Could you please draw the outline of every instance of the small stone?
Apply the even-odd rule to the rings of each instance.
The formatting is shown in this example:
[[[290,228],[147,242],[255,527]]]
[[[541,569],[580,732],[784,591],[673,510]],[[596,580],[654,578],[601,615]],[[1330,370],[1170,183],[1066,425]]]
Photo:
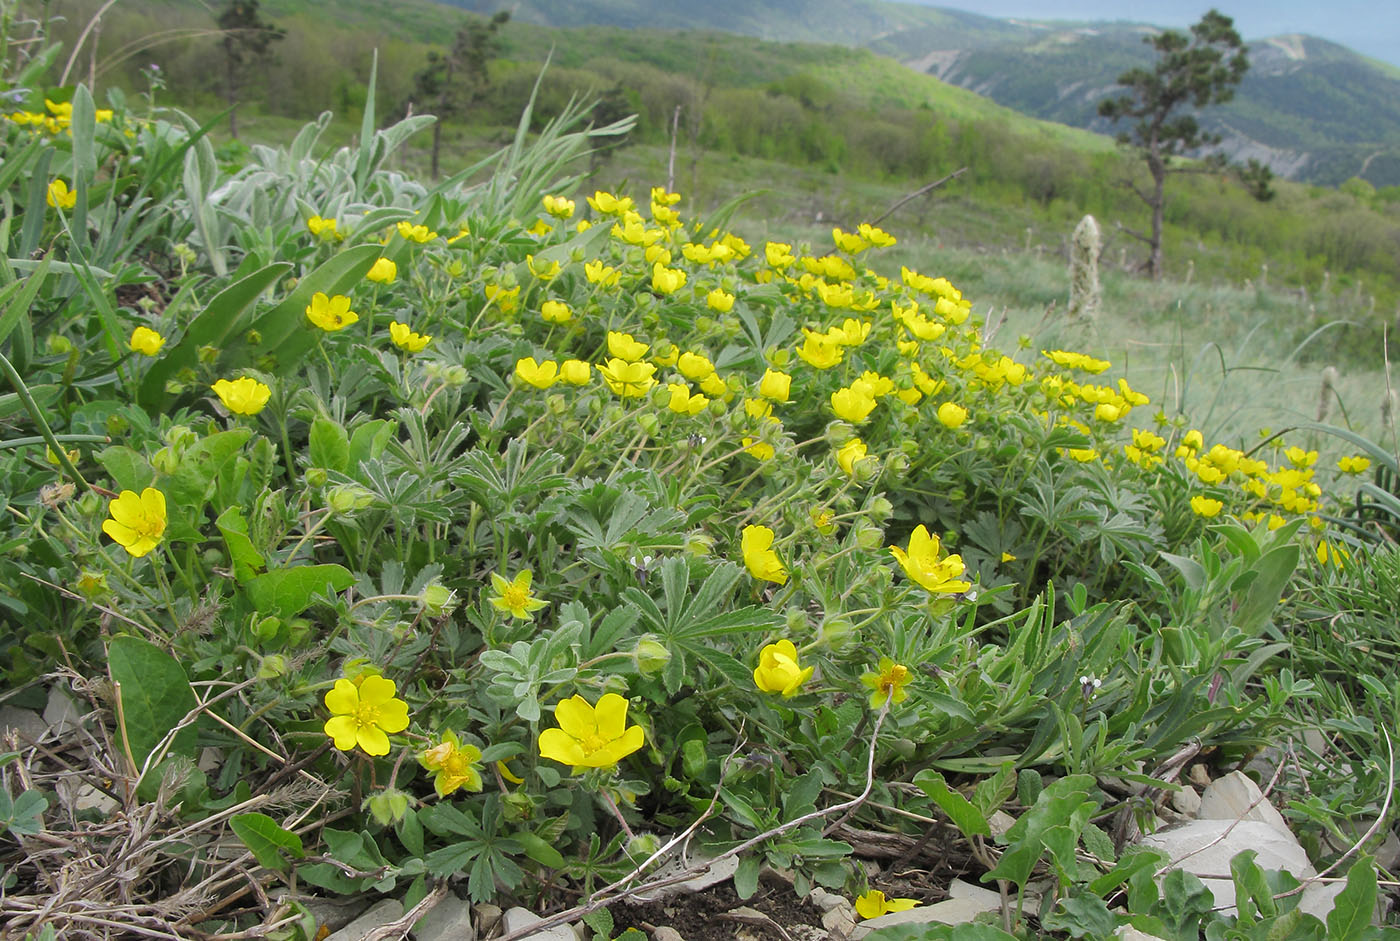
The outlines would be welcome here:
[[[1003,811],[999,810],[994,812],[988,820],[989,826],[993,837],[998,837],[1002,836],[1013,826],[1016,821],[1014,817]]]
[[[1310,885],[1301,893],[1298,909],[1306,914],[1311,914],[1325,922],[1328,915],[1335,906],[1337,896],[1345,889],[1345,882],[1334,883],[1315,883]],[[1378,923],[1373,913],[1373,921]]]
[[[21,746],[27,742],[38,742],[48,730],[48,725],[38,713],[32,710],[8,706],[0,706],[0,738],[6,738],[12,730],[18,734]]]
[[[1171,793],[1170,802],[1172,808],[1182,815],[1189,817],[1197,817],[1202,801],[1200,795],[1195,788],[1189,785],[1182,785],[1179,790]]]
[[[1130,925],[1123,925],[1116,930],[1114,937],[1122,941],[1164,941],[1157,936],[1146,933]]]
[[[680,893],[696,893],[731,878],[738,868],[739,860],[737,856],[729,856],[713,862],[690,879],[670,886],[665,886],[645,894],[637,894],[635,898],[643,902],[654,902]],[[673,859],[654,873],[651,877],[658,878],[678,875],[687,867],[683,867],[678,859]],[[703,861],[692,861],[692,867]]]
[[[851,937],[855,929],[857,921],[856,914],[853,907],[848,903],[847,904],[831,908],[822,915],[821,922],[834,941],[842,941]]]
[[[1191,766],[1188,772],[1188,778],[1189,782],[1198,787],[1204,788],[1210,785],[1211,779],[1208,771],[1205,765],[1198,763]]]
[[[472,912],[468,902],[449,893],[422,917],[411,933],[415,941],[475,941],[476,934],[472,921]]]
[[[823,914],[843,904],[850,904],[845,898],[838,894],[830,892],[819,886],[813,888],[808,897],[809,902]]]
[[[652,933],[653,941],[685,941],[684,937],[674,928],[669,926],[659,926]]]
[[[960,879],[953,879],[948,888],[949,897],[953,899],[964,899],[977,905],[984,911],[1000,911],[1002,901],[1000,893],[996,891],[974,885]]]
[[[317,927],[333,932],[342,928],[349,924],[369,907],[369,900],[356,896],[341,898],[333,898],[318,896],[302,899],[302,904],[315,920]]]
[[[207,774],[212,774],[220,768],[224,760],[223,750],[215,747],[207,747],[201,750],[196,767]]]
[[[1251,820],[1267,824],[1285,833],[1292,834],[1282,816],[1264,796],[1258,785],[1241,772],[1235,771],[1209,784],[1201,796],[1201,805],[1197,813],[1198,820]]]
[[[62,737],[76,730],[82,717],[75,700],[66,690],[56,686],[50,689],[46,706],[42,717],[54,736]]]
[[[506,911],[501,918],[503,933],[510,934],[528,928],[545,920],[539,916],[523,908],[516,906]],[[573,931],[568,925],[555,925],[524,936],[523,941],[577,941]]]
[[[385,899],[374,905],[343,928],[328,936],[327,941],[360,941],[364,935],[376,928],[398,919],[404,912],[402,902],[396,899]]]
[[[1329,748],[1328,739],[1319,729],[1310,728],[1303,731],[1303,740],[1306,747],[1315,755],[1320,758],[1324,757]]]
[[[1246,763],[1245,770],[1253,772],[1260,781],[1269,781],[1273,779],[1280,765],[1286,758],[1285,752],[1281,749],[1270,746],[1262,749]]]
[[[74,795],[73,804],[75,811],[95,810],[105,818],[111,815],[119,806],[119,802],[115,799],[92,785],[84,783],[76,791]]]
[[[901,912],[894,912],[862,922],[851,935],[852,941],[858,941],[873,931],[898,925],[916,925],[941,924],[955,925],[971,922],[984,909],[967,899],[951,899],[928,906],[921,906]]]
[[[476,927],[478,935],[483,938],[489,936],[501,921],[502,915],[502,909],[498,906],[488,903],[479,903],[474,908],[476,919]]]

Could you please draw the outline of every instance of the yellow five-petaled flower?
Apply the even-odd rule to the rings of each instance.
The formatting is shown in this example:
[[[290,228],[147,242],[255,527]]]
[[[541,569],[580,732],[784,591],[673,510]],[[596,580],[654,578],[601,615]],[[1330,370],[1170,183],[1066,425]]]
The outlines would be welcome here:
[[[219,379],[210,386],[226,409],[236,414],[251,416],[260,413],[270,399],[271,389],[265,384],[251,377],[242,377],[235,380]]]
[[[890,657],[881,657],[878,672],[864,673],[861,678],[862,683],[872,690],[869,699],[871,708],[877,709],[883,706],[887,700],[893,705],[903,702],[907,697],[907,691],[904,687],[912,680],[912,674],[908,667],[895,663]]]
[[[858,914],[864,919],[873,919],[889,913],[909,910],[921,904],[916,900],[905,898],[887,898],[883,892],[879,890],[871,889],[856,898],[854,906]]]
[[[644,730],[639,726],[626,727],[628,700],[615,693],[606,693],[598,701],[596,707],[577,694],[558,703],[553,711],[560,728],[546,729],[539,736],[538,745],[541,756],[573,767],[575,771],[586,768],[607,768],[641,748],[645,742]]]
[[[529,619],[533,612],[547,606],[547,602],[534,597],[531,591],[532,573],[528,568],[520,572],[513,580],[508,581],[498,573],[492,571],[491,578],[496,594],[490,598],[491,604],[497,609],[521,619]]]
[[[154,488],[146,487],[140,495],[130,490],[123,490],[118,497],[109,502],[110,518],[103,523],[102,530],[134,557],[143,557],[160,543],[167,523],[165,494]]]
[[[338,331],[357,322],[359,318],[357,314],[349,309],[351,300],[348,296],[340,295],[329,297],[324,292],[316,292],[306,310],[307,317],[317,327],[328,332]]]
[[[911,533],[908,550],[895,546],[890,547],[890,551],[910,578],[928,591],[934,593],[957,593],[967,591],[971,586],[969,582],[959,579],[966,569],[960,555],[951,555],[940,559],[941,550],[940,539],[935,535],[930,534],[922,523]]]
[[[767,526],[751,525],[745,527],[742,533],[741,549],[744,562],[751,575],[758,579],[782,585],[786,583],[789,573],[771,547],[775,537],[774,531]]]
[[[128,345],[130,350],[151,357],[156,356],[165,343],[165,339],[157,331],[145,326],[137,326],[130,336]]]
[[[417,353],[424,349],[433,337],[416,333],[406,324],[394,320],[390,325],[390,336],[392,341],[398,348],[410,353]]]
[[[396,687],[394,681],[378,675],[363,675],[358,684],[346,678],[340,678],[324,697],[325,706],[334,715],[324,724],[324,730],[338,750],[351,751],[358,745],[366,754],[373,756],[387,755],[390,749],[388,734],[400,732],[409,727],[408,703],[395,697]]]
[[[441,743],[419,753],[418,759],[421,766],[434,773],[434,787],[439,797],[446,797],[461,788],[474,792],[482,790],[482,779],[476,765],[482,754],[475,745],[461,743],[455,732],[449,730],[443,733]]]
[[[815,671],[813,667],[802,668],[798,661],[798,653],[792,641],[784,639],[762,648],[759,665],[754,670],[754,682],[761,691],[780,694],[786,698],[795,695]]]

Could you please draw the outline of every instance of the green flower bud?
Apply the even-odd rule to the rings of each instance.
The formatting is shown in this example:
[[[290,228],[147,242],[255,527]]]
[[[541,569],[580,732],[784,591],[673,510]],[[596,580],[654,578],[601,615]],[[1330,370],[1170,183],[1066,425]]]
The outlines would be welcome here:
[[[869,510],[873,518],[882,522],[889,519],[893,511],[893,507],[890,501],[883,496],[876,495],[870,502]]]
[[[856,640],[853,623],[847,618],[837,616],[824,621],[821,627],[820,636],[820,641],[834,651],[840,651],[846,649]]]
[[[325,491],[326,504],[335,513],[347,513],[368,508],[374,501],[374,495],[364,488],[354,484],[343,484],[332,487]]]
[[[96,599],[104,596],[109,592],[109,588],[106,573],[96,573],[84,570],[77,580],[76,585],[78,592],[90,599]]]
[[[179,458],[169,446],[158,450],[150,458],[151,465],[158,472],[168,476],[176,474],[181,462]]]
[[[884,541],[883,529],[868,520],[862,518],[857,520],[852,527],[856,542],[861,548],[870,549],[880,548]]]
[[[314,489],[318,489],[326,485],[328,478],[328,473],[326,469],[314,467],[309,469],[305,472],[304,479],[308,486]]]
[[[803,609],[796,607],[788,607],[784,613],[787,632],[794,635],[805,632],[808,622],[807,614]]]
[[[654,833],[641,832],[632,836],[627,843],[625,852],[635,863],[639,863],[649,858],[659,850],[663,844],[661,838]]]
[[[72,341],[66,337],[58,334],[51,334],[46,339],[46,347],[48,352],[52,355],[68,355],[74,348]]]
[[[636,644],[633,655],[638,671],[645,676],[655,675],[665,668],[671,659],[671,651],[653,635],[648,634],[641,637]]]
[[[211,547],[204,550],[202,554],[203,563],[209,568],[220,567],[226,564],[227,560],[222,550],[215,547]]]
[[[656,436],[660,429],[660,423],[658,417],[653,413],[645,412],[637,415],[636,420],[639,427],[647,434],[651,436]]]
[[[520,791],[511,791],[501,796],[502,816],[508,822],[521,822],[533,819],[536,812],[536,801],[529,795]]]
[[[219,347],[211,345],[204,345],[197,348],[197,359],[201,364],[210,365],[216,361],[220,353]]]
[[[120,436],[126,433],[130,428],[130,423],[124,416],[113,414],[108,416],[105,422],[105,427],[108,435],[114,437]]]
[[[825,440],[832,448],[839,448],[855,437],[855,430],[850,424],[838,419],[829,423],[825,430]]]
[[[706,557],[712,554],[714,546],[713,538],[703,533],[696,532],[687,535],[684,548],[687,554],[697,557]]]
[[[197,442],[199,437],[192,429],[183,425],[173,425],[164,433],[164,440],[171,446],[181,451],[187,447]]]
[[[309,619],[303,618],[294,618],[289,622],[288,637],[288,644],[293,647],[297,647],[303,644],[311,632],[313,625]]]
[[[266,681],[285,675],[288,669],[286,658],[280,654],[271,654],[263,657],[256,675],[258,679]]]
[[[882,461],[873,455],[855,463],[853,467],[854,472],[853,476],[857,483],[867,484],[872,482],[880,476],[882,469]]]
[[[263,339],[260,331],[251,328],[245,335],[246,342],[251,346],[256,346],[261,344]]]
[[[906,455],[897,451],[886,457],[885,462],[888,473],[895,477],[902,477],[908,472],[910,465],[910,460]]]
[[[96,492],[89,491],[78,498],[77,505],[79,512],[86,516],[93,516],[103,511],[103,500]]]
[[[423,590],[420,596],[420,602],[425,613],[433,617],[440,617],[450,613],[456,606],[455,592],[435,581],[428,584]]]
[[[410,800],[409,795],[395,788],[387,788],[382,791],[369,797],[365,802],[365,806],[371,814],[381,825],[388,826],[395,824],[405,816],[409,808]]]
[[[452,385],[459,386],[464,385],[468,380],[469,374],[465,367],[460,365],[454,365],[447,368],[444,373],[445,381]]]
[[[455,258],[445,266],[445,270],[453,279],[462,277],[466,273],[467,268],[464,262],[460,259]]]
[[[253,628],[254,635],[259,641],[270,642],[275,638],[282,625],[281,619],[275,616],[268,616],[257,622]]]
[[[546,396],[546,406],[550,413],[557,416],[562,415],[568,410],[568,403],[564,396],[556,393]]]

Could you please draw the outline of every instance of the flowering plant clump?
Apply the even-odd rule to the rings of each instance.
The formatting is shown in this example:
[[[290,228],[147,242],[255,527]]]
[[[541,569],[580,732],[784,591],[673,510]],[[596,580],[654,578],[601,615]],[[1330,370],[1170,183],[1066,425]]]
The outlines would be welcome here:
[[[480,902],[566,907],[642,865],[671,838],[708,856],[741,853],[737,890],[766,863],[801,887],[845,894],[870,919],[916,904],[868,889],[858,834],[877,831],[915,866],[931,819],[950,858],[1020,893],[1034,873],[1085,911],[1111,913],[1122,873],[1096,883],[1099,868],[1136,864],[1098,829],[1120,797],[1099,789],[1191,752],[1232,767],[1325,701],[1331,761],[1356,764],[1337,805],[1382,811],[1385,758],[1364,735],[1383,704],[1352,705],[1331,660],[1386,648],[1352,629],[1370,591],[1395,582],[1387,507],[1394,456],[1351,431],[1344,457],[1314,431],[1236,435],[1156,405],[1112,359],[1030,338],[998,348],[987,302],[909,264],[943,259],[918,233],[868,222],[761,240],[670,190],[575,192],[568,161],[597,145],[574,106],[507,152],[491,185],[416,182],[382,163],[400,131],[328,156],[269,149],[244,171],[206,160],[145,183],[188,138],[180,126],[98,116],[80,85],[73,104],[5,123],[9,204],[28,214],[8,230],[10,257],[83,259],[82,278],[16,264],[33,312],[6,363],[22,373],[1,458],[11,490],[0,555],[0,670],[15,689],[84,669],[111,705],[86,719],[116,746],[96,784],[120,788],[130,820],[165,821],[141,802],[178,798],[178,823],[150,844],[166,873],[224,873],[236,837],[263,872],[308,893],[393,893],[409,904],[451,884]],[[81,188],[140,242],[82,240],[55,210]],[[289,919],[273,891],[255,892],[198,931],[231,936]],[[92,304],[148,282],[160,289],[127,307]],[[998,811],[1024,820],[991,842]],[[1325,808],[1298,788],[1290,795],[1320,820]]]

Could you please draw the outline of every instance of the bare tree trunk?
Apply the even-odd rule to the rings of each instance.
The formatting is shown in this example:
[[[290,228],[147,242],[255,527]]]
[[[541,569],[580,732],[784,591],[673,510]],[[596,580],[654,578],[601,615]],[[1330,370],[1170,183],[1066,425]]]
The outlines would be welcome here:
[[[1166,167],[1161,158],[1153,155],[1148,160],[1154,183],[1153,196],[1151,203],[1152,215],[1148,272],[1151,280],[1159,280],[1163,273],[1164,263],[1163,254],[1164,190],[1166,175]]]

